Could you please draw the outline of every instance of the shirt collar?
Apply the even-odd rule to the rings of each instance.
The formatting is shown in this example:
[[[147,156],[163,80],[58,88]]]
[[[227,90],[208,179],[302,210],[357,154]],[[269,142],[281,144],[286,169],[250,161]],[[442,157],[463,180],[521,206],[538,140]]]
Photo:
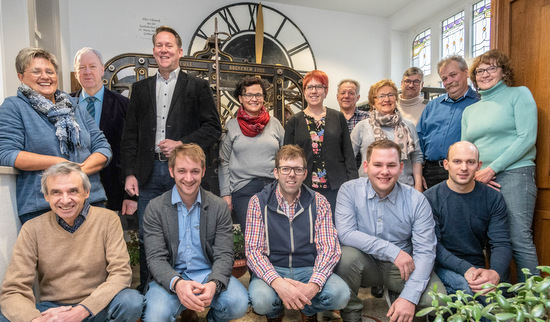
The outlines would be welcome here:
[[[98,100],[101,102],[103,102],[104,93],[105,87],[103,86],[101,86],[100,90],[94,95],[93,96]],[[87,98],[91,96],[92,95],[88,95],[84,89],[82,89],[81,96],[83,101]]]
[[[451,102],[449,103],[458,102],[466,98],[467,97],[475,98],[475,92],[472,90],[471,90],[470,86],[468,86],[468,90],[465,92],[466,93],[457,99],[455,100],[449,97],[448,93],[446,94],[445,95],[443,100],[441,101]]]
[[[279,204],[280,205],[285,205],[283,204],[287,201],[286,200],[280,191],[279,185],[277,183],[276,190],[276,197]],[[293,206],[297,204],[301,195],[301,186],[300,188],[297,195],[292,203],[289,204],[289,206]]]
[[[80,213],[77,217],[83,217],[83,220],[86,220],[90,209],[90,205],[88,201],[89,200],[86,200]],[[65,220],[60,217],[56,214],[57,221],[64,229],[66,225],[67,227],[68,225],[69,224],[65,222]]]
[[[397,181],[394,187],[390,193],[385,197],[384,198],[380,198],[381,200],[386,199],[393,204],[395,204],[397,199],[397,192],[399,188],[400,190],[400,183],[398,182]],[[376,197],[379,197],[377,193],[373,188],[369,178],[367,185],[367,199],[372,199]]]
[[[174,187],[172,189],[171,201],[173,205],[178,205],[176,204],[181,203],[183,206],[183,202],[179,193],[175,184]],[[201,196],[201,192],[199,188],[199,190],[195,202],[193,205],[201,205],[201,200],[202,200]]]
[[[157,71],[157,81],[167,81],[171,80],[175,78],[177,81],[178,74],[179,76],[180,67],[179,67],[170,72],[169,77],[170,78],[166,79],[161,75],[159,71]]]

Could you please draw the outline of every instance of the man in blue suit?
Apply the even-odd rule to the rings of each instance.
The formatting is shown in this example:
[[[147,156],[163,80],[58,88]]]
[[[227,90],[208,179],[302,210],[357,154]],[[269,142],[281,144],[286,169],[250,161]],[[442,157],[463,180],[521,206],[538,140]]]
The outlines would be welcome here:
[[[104,72],[104,67],[101,54],[95,49],[88,47],[84,47],[76,53],[74,60],[75,77],[83,88],[78,91],[70,94],[74,97],[77,97],[79,105],[90,113],[104,134],[112,148],[113,156],[111,161],[99,174],[108,199],[106,208],[116,211],[121,211],[121,214],[133,214],[137,208],[137,202],[124,193],[124,178],[122,172],[120,150],[121,138],[129,100],[125,97],[104,87],[102,80]]]

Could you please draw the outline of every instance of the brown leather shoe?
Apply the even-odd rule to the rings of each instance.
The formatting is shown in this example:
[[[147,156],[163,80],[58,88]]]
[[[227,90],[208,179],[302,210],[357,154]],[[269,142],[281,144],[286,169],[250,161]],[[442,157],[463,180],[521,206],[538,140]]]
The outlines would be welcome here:
[[[301,317],[301,321],[304,322],[318,322],[317,315],[318,314],[315,314],[311,316],[307,316],[301,311],[300,310]]]
[[[283,320],[283,318],[285,314],[284,310],[283,313],[278,316],[279,317],[272,318],[268,318],[266,317],[268,322],[282,322]]]
[[[190,322],[198,322],[198,316],[196,312],[192,310],[186,309],[185,310],[181,312],[180,317],[181,321]]]

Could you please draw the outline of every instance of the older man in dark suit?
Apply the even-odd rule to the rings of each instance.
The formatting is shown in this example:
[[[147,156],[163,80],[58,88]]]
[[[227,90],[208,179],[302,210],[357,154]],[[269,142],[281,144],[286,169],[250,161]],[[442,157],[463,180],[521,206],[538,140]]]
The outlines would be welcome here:
[[[74,69],[76,78],[83,88],[69,95],[78,98],[79,105],[90,113],[103,132],[112,149],[113,157],[111,161],[99,174],[107,196],[107,208],[126,214],[133,214],[137,207],[137,202],[124,193],[124,181],[120,153],[121,138],[129,100],[125,97],[104,87],[102,80],[104,69],[102,57],[98,51],[89,47],[84,47],[76,53],[74,60]]]
[[[174,148],[185,143],[196,143],[205,149],[216,143],[221,134],[221,125],[208,82],[180,71],[179,60],[183,54],[181,39],[177,32],[170,27],[162,26],[157,29],[153,38],[153,55],[158,65],[157,74],[144,80],[134,83],[123,134],[121,150],[123,170],[125,178],[125,189],[131,196],[138,195],[138,213],[140,225],[140,240],[142,240],[143,232],[142,225],[145,209],[150,200],[171,189],[174,183],[168,172],[167,159]],[[147,267],[142,246],[140,250],[141,280],[140,289],[144,286],[147,276]]]
[[[168,191],[150,202],[145,212],[143,225],[147,259],[150,272],[150,281],[146,295],[148,305],[144,314],[144,321],[168,321],[185,310],[203,312],[207,306],[211,308],[207,316],[207,321],[226,321],[240,318],[245,315],[248,307],[248,293],[244,287],[231,273],[234,260],[232,224],[228,206],[224,200],[201,188],[201,182],[205,172],[205,154],[197,144],[182,144],[173,151],[169,158],[169,171],[175,185]]]

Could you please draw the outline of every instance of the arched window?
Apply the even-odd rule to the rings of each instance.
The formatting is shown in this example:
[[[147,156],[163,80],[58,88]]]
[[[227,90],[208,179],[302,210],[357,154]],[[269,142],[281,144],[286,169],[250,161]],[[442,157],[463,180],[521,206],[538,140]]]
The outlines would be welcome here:
[[[412,66],[420,68],[424,73],[425,77],[431,73],[431,30],[427,29],[416,36],[413,42],[413,48]]]
[[[473,23],[472,34],[472,56],[476,57],[482,54],[490,49],[490,30],[491,16],[490,12],[491,6],[491,0],[483,0],[474,4],[473,9],[473,18],[472,25]]]
[[[442,57],[446,57],[455,54],[464,56],[464,11],[462,11],[450,17],[442,22]]]

